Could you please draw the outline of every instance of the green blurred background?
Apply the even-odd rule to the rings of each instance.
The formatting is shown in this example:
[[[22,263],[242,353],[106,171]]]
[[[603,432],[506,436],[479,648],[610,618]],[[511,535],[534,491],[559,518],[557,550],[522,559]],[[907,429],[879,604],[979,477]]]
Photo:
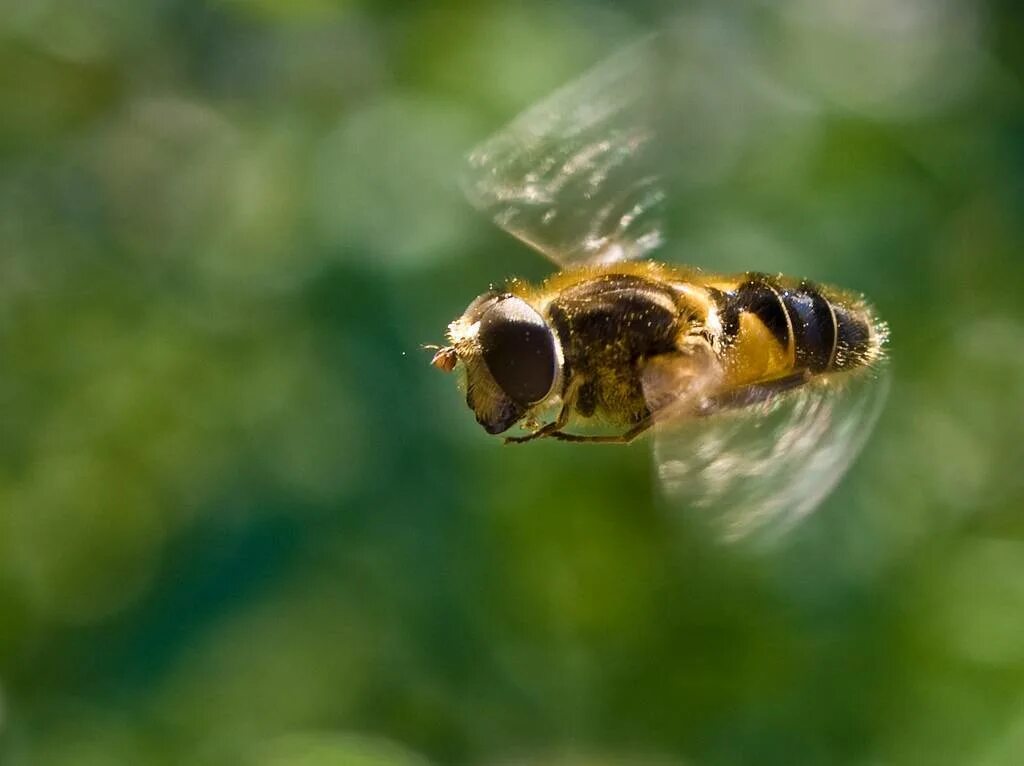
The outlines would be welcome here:
[[[16,766],[143,764],[337,765],[924,764],[1007,766],[1024,762],[1024,57],[1024,28],[1016,3],[961,0],[797,0],[719,4],[548,2],[403,3],[332,0],[3,0],[0,11],[0,764]],[[440,341],[445,324],[493,280],[544,276],[548,265],[469,209],[456,185],[464,153],[518,111],[670,15],[713,26],[741,54],[754,43],[777,77],[815,103],[793,131],[740,131],[732,161],[680,208],[686,258],[710,269],[784,271],[866,291],[892,326],[893,392],[868,450],[818,513],[772,552],[723,549],[697,534],[657,503],[648,451],[542,443],[506,449],[479,429],[451,380],[433,370],[419,344]]]

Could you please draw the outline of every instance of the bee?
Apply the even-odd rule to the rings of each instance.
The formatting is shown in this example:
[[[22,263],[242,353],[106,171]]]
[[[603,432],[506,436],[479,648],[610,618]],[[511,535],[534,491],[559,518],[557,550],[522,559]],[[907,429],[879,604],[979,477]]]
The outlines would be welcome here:
[[[647,258],[666,239],[660,214],[667,196],[664,160],[672,146],[658,139],[666,124],[657,115],[671,100],[649,95],[664,41],[649,39],[632,46],[527,111],[469,155],[468,198],[506,230],[554,262],[561,270],[536,287],[515,278],[478,296],[448,328],[447,343],[433,356],[433,366],[448,372],[460,367],[465,373],[466,402],[488,434],[505,434],[517,424],[524,432],[504,437],[507,444],[546,439],[583,443],[628,444],[653,428],[658,475],[669,494],[688,507],[710,509],[727,536],[740,537],[762,527],[784,528],[816,507],[853,461],[876,420],[886,387],[880,368],[889,331],[863,296],[806,280],[754,272],[725,277]],[[715,59],[702,68],[704,77],[718,71],[735,83],[735,67]]]

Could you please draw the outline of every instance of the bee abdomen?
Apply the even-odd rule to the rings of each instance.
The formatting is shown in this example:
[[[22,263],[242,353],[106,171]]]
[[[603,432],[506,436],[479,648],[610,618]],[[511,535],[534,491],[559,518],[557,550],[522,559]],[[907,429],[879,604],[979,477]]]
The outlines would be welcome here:
[[[827,298],[812,283],[802,282],[797,288],[780,290],[779,294],[789,314],[794,335],[796,369],[806,369],[812,373],[850,369],[864,364],[873,357],[872,350],[873,342],[870,318],[865,310],[852,307]]]
[[[740,314],[745,313],[754,315],[767,328],[782,347],[789,347],[790,331],[787,310],[776,289],[759,276],[750,279],[727,293],[718,293],[720,314],[723,330],[728,340],[735,341],[740,331]]]
[[[813,373],[825,372],[832,363],[835,352],[837,335],[836,326],[836,317],[831,304],[815,287],[802,283],[797,289],[780,291],[780,297],[789,315],[794,337],[795,365],[796,369],[806,369]]]
[[[874,358],[875,352],[875,341],[873,337],[870,321],[863,313],[833,303],[837,336],[836,347],[831,364],[832,369],[848,369],[862,365]]]
[[[741,311],[756,316],[783,348],[789,348],[792,341],[794,370],[806,370],[814,374],[835,370],[849,369],[864,364],[873,357],[873,337],[870,318],[864,310],[850,307],[829,299],[813,284],[804,281],[793,287],[784,287],[769,276],[751,275],[747,280],[725,295],[720,307],[725,335],[734,337],[739,332]]]

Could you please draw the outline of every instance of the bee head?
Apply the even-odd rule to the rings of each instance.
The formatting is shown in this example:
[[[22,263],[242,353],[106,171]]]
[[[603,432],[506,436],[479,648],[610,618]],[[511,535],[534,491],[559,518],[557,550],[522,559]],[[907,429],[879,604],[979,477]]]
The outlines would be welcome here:
[[[433,360],[434,365],[445,371],[451,371],[457,362],[462,362],[466,372],[466,401],[487,433],[498,434],[508,429],[551,393],[559,376],[561,353],[556,337],[539,313],[523,299],[506,293],[488,292],[474,300],[460,318],[449,324],[448,334],[451,345],[439,350]]]

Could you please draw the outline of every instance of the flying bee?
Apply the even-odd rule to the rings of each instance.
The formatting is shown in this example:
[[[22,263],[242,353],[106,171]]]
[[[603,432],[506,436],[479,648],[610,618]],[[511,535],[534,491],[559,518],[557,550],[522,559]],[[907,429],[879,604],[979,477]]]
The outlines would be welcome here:
[[[481,294],[449,328],[450,345],[438,350],[432,363],[448,371],[459,361],[466,367],[468,404],[487,433],[498,434],[559,404],[558,418],[508,442],[523,442],[544,437],[577,442],[628,443],[652,426],[660,416],[699,416],[765,401],[818,378],[874,364],[881,356],[885,330],[864,301],[831,288],[760,274],[716,278],[649,261],[580,268],[561,272],[536,289],[515,279],[505,290]],[[573,417],[594,418],[624,430],[611,434],[581,434],[564,431]]]
[[[668,494],[690,508],[705,509],[727,536],[740,537],[759,529],[780,530],[815,508],[851,464],[875,422],[886,390],[881,363],[888,330],[862,296],[804,280],[757,272],[726,277],[646,259],[665,239],[660,213],[667,197],[666,156],[697,166],[708,154],[723,153],[714,129],[684,143],[663,138],[669,117],[688,111],[694,95],[685,88],[662,92],[665,38],[651,38],[632,46],[530,109],[470,154],[467,190],[471,201],[509,232],[553,261],[562,270],[537,287],[515,279],[476,298],[448,328],[448,344],[436,351],[432,364],[445,371],[464,369],[467,403],[487,433],[502,434],[518,424],[525,431],[505,438],[513,443],[544,439],[596,443],[628,443],[653,428],[659,477]],[[735,61],[722,59],[723,46],[711,46],[699,61],[702,80],[696,93],[733,94],[756,121],[759,92]]]

